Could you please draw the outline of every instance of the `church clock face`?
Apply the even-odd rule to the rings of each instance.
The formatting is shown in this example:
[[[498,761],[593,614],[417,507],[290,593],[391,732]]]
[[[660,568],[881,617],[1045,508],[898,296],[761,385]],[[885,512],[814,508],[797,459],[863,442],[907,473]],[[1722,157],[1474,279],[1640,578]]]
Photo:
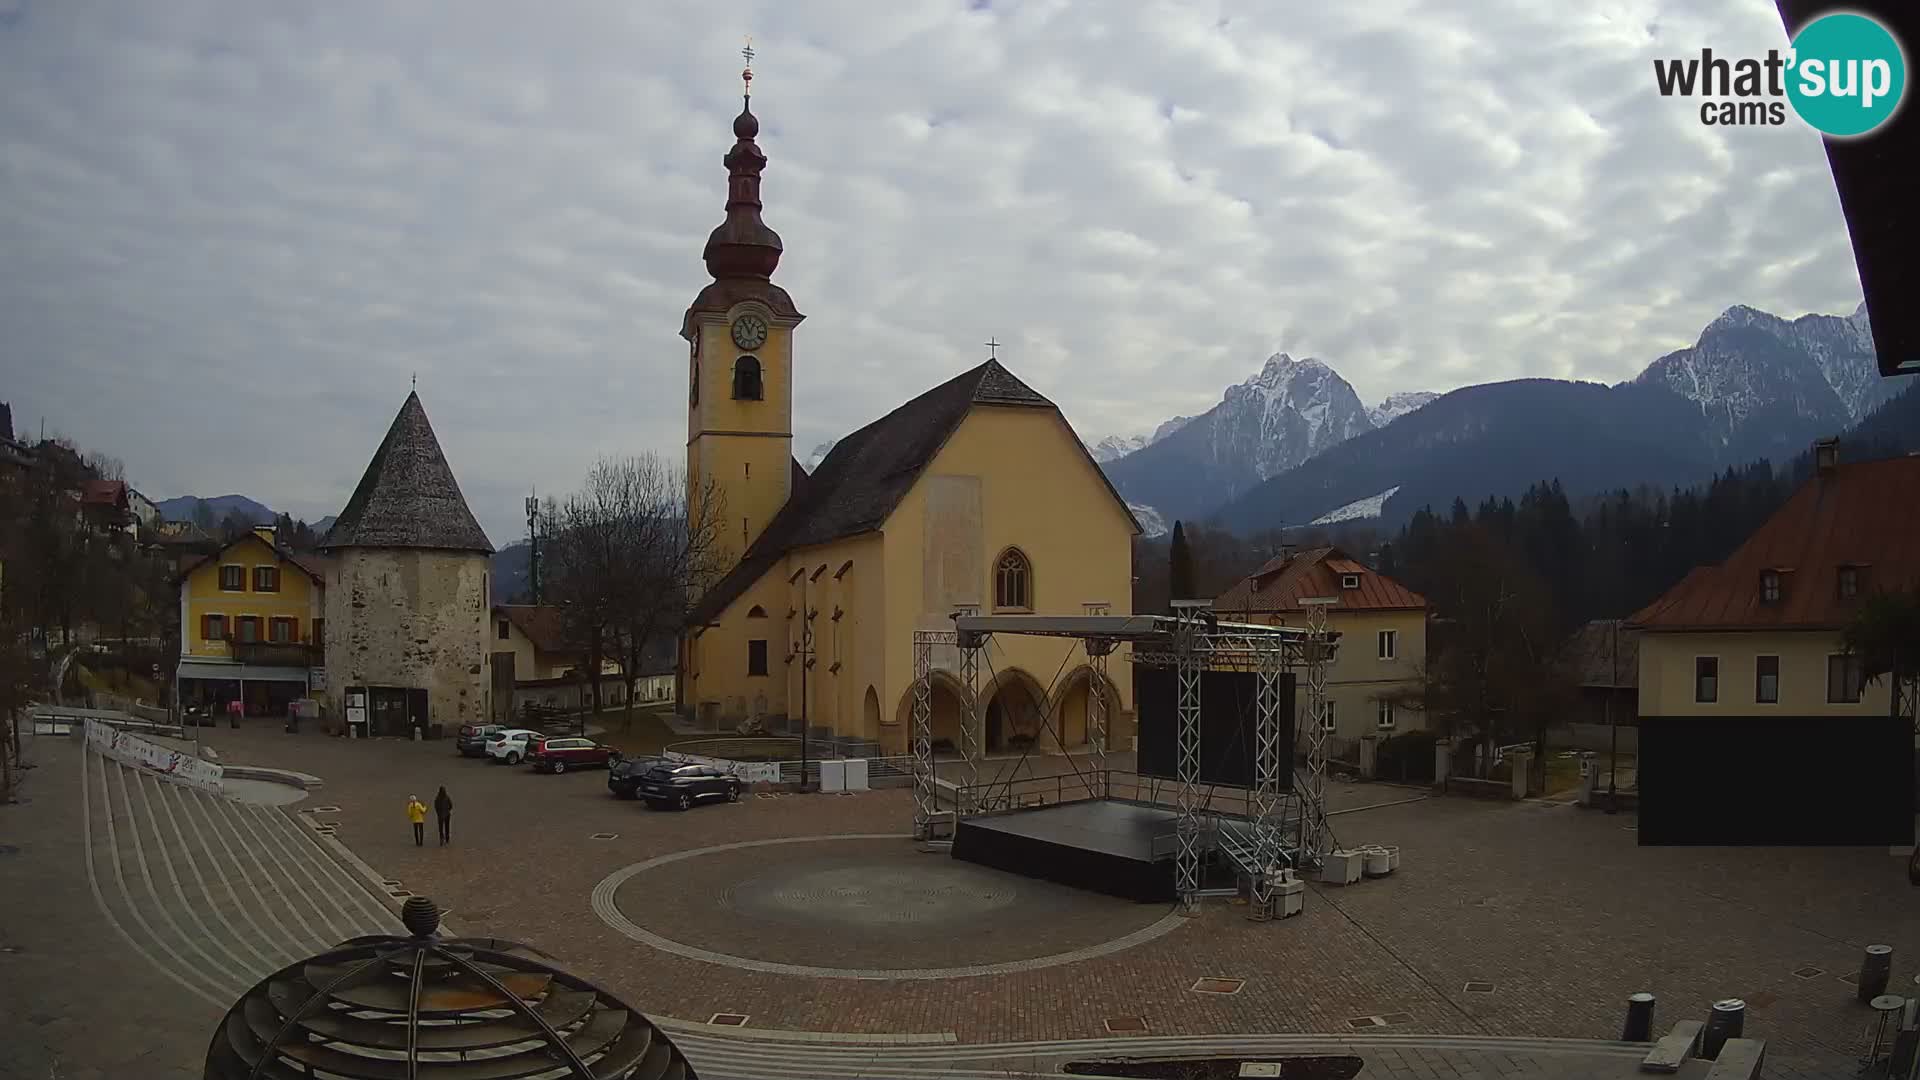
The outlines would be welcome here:
[[[768,335],[768,324],[762,317],[752,314],[743,314],[732,323],[731,332],[732,342],[741,349],[752,351],[764,344]]]

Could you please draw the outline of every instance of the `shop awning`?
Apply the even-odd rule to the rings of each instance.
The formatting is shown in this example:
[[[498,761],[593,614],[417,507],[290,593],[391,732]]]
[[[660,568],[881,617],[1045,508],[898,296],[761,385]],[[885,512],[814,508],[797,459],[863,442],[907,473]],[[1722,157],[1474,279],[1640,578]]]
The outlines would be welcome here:
[[[193,679],[262,682],[292,682],[304,685],[309,681],[309,669],[296,667],[248,665],[229,662],[182,659],[177,670],[177,679]]]

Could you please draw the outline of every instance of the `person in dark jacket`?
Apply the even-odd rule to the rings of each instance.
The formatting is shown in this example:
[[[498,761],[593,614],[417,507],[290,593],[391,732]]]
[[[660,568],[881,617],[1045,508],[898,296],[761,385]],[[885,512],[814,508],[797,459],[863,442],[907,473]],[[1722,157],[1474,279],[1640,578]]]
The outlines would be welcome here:
[[[453,807],[452,801],[445,787],[441,786],[438,791],[433,804],[437,816],[440,845],[444,846],[450,843],[450,818]]]

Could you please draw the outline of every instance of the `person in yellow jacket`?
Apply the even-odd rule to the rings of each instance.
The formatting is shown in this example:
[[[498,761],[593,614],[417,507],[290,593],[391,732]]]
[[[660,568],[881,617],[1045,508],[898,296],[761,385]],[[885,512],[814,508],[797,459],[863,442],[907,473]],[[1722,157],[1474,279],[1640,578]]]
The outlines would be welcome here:
[[[412,826],[416,846],[424,846],[424,823],[427,813],[427,807],[418,799],[417,795],[409,795],[406,811],[407,816]]]

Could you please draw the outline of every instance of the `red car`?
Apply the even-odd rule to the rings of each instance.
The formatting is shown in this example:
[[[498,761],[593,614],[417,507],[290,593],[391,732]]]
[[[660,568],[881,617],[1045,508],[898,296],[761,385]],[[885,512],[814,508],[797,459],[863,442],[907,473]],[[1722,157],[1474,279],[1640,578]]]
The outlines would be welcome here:
[[[607,767],[622,756],[619,750],[582,737],[548,737],[535,742],[531,748],[527,760],[534,770],[562,774],[570,768]]]

